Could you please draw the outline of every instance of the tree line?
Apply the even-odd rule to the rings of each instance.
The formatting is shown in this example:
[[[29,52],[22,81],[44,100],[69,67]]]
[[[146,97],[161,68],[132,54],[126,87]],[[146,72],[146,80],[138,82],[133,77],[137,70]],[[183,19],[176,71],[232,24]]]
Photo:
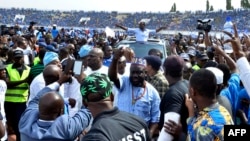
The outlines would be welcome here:
[[[249,0],[241,0],[241,8],[245,9],[249,9],[250,8],[250,4]],[[231,3],[231,0],[226,0],[226,10],[234,10],[234,8]],[[209,0],[207,0],[206,3],[206,11],[214,11],[214,8],[211,4],[210,6]],[[175,12],[179,11],[177,9],[176,3],[174,3],[171,8],[170,12]]]

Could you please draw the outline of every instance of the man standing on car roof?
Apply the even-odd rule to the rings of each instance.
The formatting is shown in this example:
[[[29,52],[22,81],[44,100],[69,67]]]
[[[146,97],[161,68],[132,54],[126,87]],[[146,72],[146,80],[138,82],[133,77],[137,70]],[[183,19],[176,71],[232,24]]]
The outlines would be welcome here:
[[[166,29],[166,27],[161,27],[157,29],[151,30],[153,29],[148,29],[145,27],[146,25],[145,21],[140,21],[139,24],[139,28],[130,28],[120,25],[121,24],[116,24],[116,27],[118,27],[122,29],[127,31],[128,32],[133,32],[135,33],[136,41],[140,41],[143,42],[147,41],[149,37],[149,33],[156,33],[164,29]]]

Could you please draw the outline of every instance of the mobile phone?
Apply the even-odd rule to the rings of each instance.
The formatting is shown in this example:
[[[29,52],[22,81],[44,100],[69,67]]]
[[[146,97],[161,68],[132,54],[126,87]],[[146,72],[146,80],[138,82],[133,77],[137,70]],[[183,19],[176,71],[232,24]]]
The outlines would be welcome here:
[[[74,60],[69,58],[67,59],[67,63],[65,67],[64,71],[67,75],[70,71],[71,69],[72,71],[74,64]]]
[[[82,71],[82,68],[83,62],[79,60],[75,60],[74,64],[73,71],[75,75],[80,75]]]

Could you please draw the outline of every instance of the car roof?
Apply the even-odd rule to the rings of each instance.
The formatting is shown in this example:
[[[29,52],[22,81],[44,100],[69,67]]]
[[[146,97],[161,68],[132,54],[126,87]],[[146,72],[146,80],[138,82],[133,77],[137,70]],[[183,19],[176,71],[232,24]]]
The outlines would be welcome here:
[[[154,38],[149,38],[148,40],[147,38],[147,43],[152,43],[165,44],[165,40]],[[122,42],[125,42],[132,41],[136,42],[136,38],[134,36],[130,36],[128,37],[124,40],[120,41]]]
[[[123,40],[119,42],[115,47],[116,48],[125,47],[129,47],[133,49],[135,53],[135,57],[137,57],[141,58],[147,56],[150,49],[157,49],[161,51],[163,56],[163,58],[164,60],[167,56],[167,51],[165,45],[165,43],[161,41],[159,41],[153,40],[155,41],[140,42],[133,40]]]

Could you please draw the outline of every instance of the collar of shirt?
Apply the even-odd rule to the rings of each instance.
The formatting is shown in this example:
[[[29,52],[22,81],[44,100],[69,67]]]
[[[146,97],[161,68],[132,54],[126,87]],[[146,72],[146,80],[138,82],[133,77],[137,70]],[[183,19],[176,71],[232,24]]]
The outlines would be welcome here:
[[[217,102],[213,104],[208,107],[204,108],[203,110],[199,112],[199,115],[204,115],[202,114],[207,113],[219,107],[219,106],[218,102]]]
[[[155,75],[151,76],[148,77],[149,82],[151,80],[153,80],[162,74],[159,74],[162,72],[158,71]]]

